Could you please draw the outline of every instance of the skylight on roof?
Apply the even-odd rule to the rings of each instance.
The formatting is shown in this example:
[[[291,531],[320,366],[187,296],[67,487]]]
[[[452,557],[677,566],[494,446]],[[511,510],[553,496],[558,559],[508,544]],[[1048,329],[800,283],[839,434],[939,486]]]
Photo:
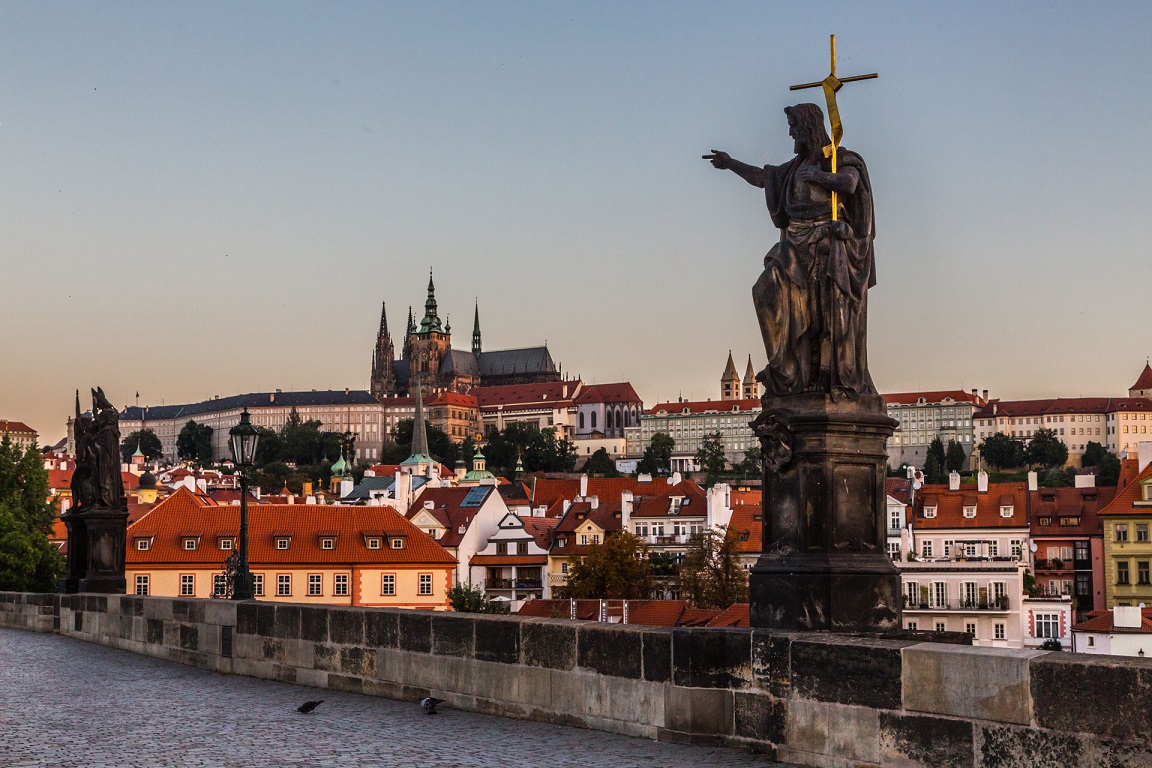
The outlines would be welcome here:
[[[460,505],[462,507],[477,507],[482,504],[487,494],[487,488],[478,486],[470,490]]]

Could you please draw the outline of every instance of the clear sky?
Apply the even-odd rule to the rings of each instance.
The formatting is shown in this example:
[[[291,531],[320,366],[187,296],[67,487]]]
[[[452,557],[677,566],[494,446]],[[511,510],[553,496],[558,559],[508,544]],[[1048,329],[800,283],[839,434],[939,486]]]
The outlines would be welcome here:
[[[547,343],[566,371],[592,382],[631,380],[647,404],[670,399],[716,397],[727,352],[764,364],[749,292],[776,234],[759,191],[699,158],[713,147],[752,163],[783,162],[792,154],[782,107],[801,100],[822,102],[821,92],[789,93],[788,84],[820,80],[828,71],[828,34],[837,33],[840,75],[879,71],[880,79],[846,85],[839,95],[846,145],[869,163],[876,201],[878,285],[870,294],[870,364],[880,391],[980,387],[1001,398],[1124,394],[1152,352],[1150,87],[1152,3],[548,3],[542,2],[310,3],[202,2],[0,3],[0,224],[4,287],[0,307],[0,418],[27,421],[50,443],[62,436],[74,389],[102,385],[115,404],[177,402],[265,389],[366,388],[381,300],[394,333],[402,332],[409,303],[421,308],[429,267],[435,269],[441,314],[451,314],[457,348],[468,348],[474,297],[479,297],[485,347]]]

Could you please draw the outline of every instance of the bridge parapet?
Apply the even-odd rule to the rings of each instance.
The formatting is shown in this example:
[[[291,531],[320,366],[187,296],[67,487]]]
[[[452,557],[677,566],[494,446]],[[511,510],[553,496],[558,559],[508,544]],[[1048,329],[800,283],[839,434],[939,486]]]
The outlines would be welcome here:
[[[873,637],[740,629],[687,628],[667,629],[562,620],[381,609],[107,595],[35,595],[0,592],[0,625],[51,632],[217,671],[410,700],[431,694],[459,708],[675,741],[737,745],[771,753],[780,761],[813,766],[971,766],[979,768],[1033,764],[1152,765],[1152,660],[985,648]]]

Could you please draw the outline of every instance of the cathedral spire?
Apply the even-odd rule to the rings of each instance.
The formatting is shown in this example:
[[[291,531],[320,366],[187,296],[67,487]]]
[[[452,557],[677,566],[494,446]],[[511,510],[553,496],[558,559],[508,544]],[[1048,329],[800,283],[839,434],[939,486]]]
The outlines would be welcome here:
[[[379,398],[395,393],[395,377],[394,370],[395,354],[393,344],[388,330],[386,314],[386,304],[382,301],[381,320],[373,356],[371,384],[371,393]]]
[[[378,338],[385,338],[390,336],[388,330],[386,314],[386,302],[382,302],[381,317]]]
[[[425,314],[420,324],[419,331],[420,334],[438,333],[442,332],[442,328],[440,319],[437,313],[437,304],[435,296],[435,289],[431,268],[430,271],[428,290],[428,294],[425,306]]]
[[[475,306],[474,327],[472,337],[472,353],[477,356],[481,354],[482,348],[480,324],[478,310],[478,299],[477,297]]]

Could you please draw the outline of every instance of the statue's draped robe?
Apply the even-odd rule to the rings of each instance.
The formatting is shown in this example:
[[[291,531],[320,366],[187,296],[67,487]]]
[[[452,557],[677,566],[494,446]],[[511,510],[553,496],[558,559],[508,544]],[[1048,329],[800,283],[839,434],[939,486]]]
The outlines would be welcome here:
[[[858,154],[842,149],[838,151],[838,170],[853,168],[860,178],[853,195],[839,195],[842,221],[832,222],[830,203],[805,200],[797,192],[795,173],[801,166],[800,156],[780,166],[766,166],[761,177],[770,214],[782,237],[765,258],[765,269],[752,291],[769,363],[759,377],[769,394],[783,395],[814,391],[855,395],[876,392],[867,369],[866,342],[866,291],[875,284],[873,202],[866,166]],[[830,171],[830,161],[824,161],[823,170]]]

